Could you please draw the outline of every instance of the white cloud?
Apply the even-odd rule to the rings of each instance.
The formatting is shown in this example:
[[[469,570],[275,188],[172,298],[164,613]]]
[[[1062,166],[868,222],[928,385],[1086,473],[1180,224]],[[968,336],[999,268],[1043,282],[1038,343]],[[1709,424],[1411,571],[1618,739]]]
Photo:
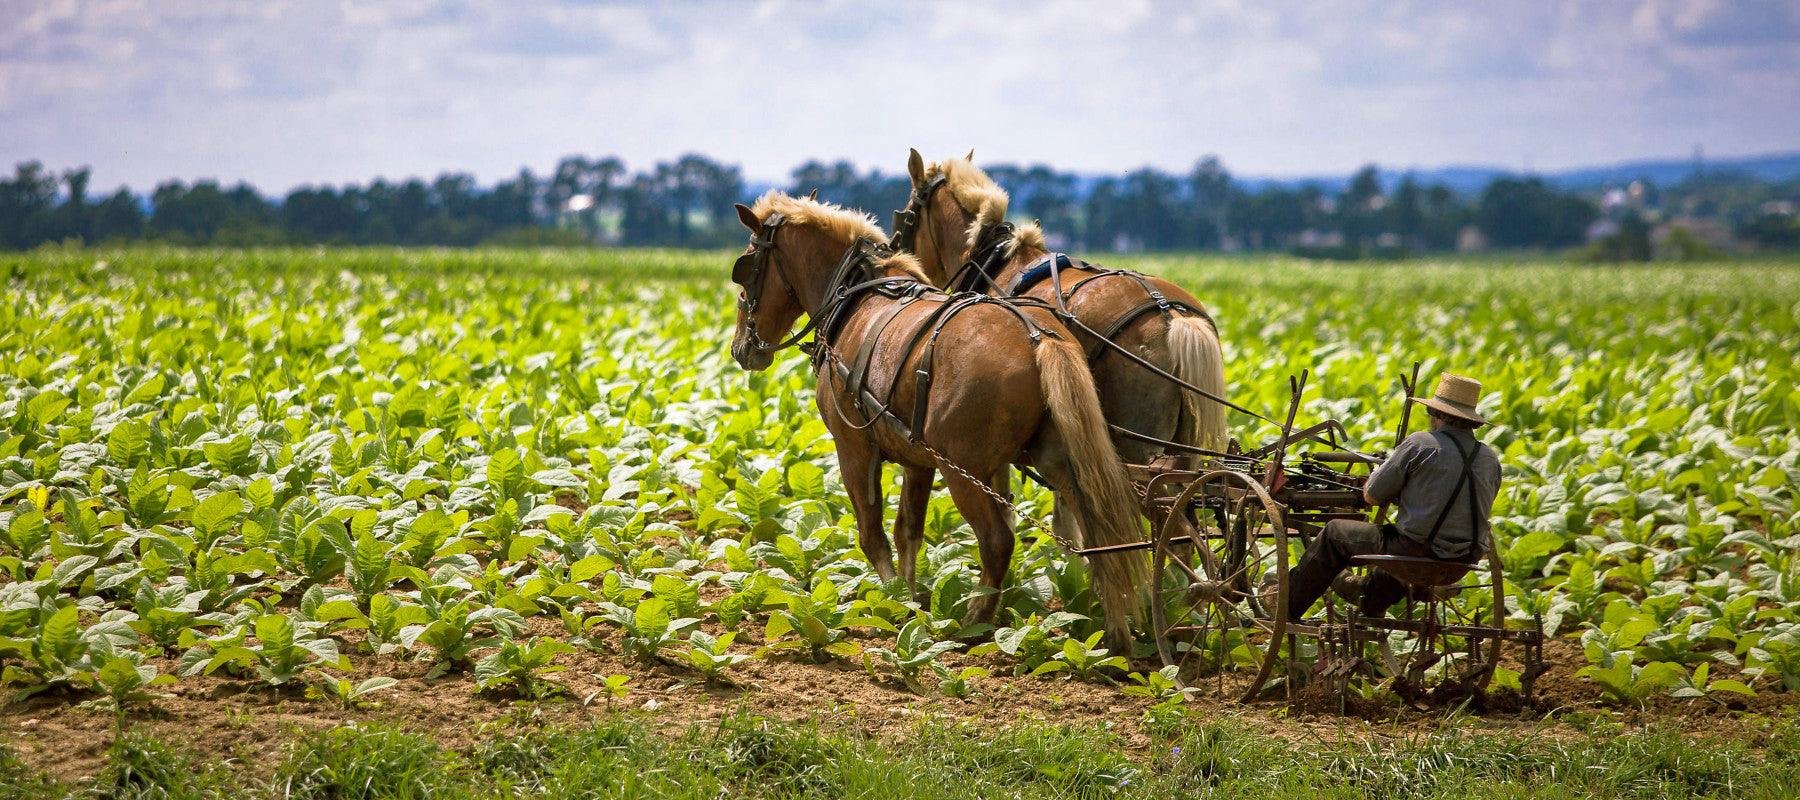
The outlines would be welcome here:
[[[1246,2],[855,2],[661,3],[410,0],[406,2],[60,0],[0,8],[0,166],[35,156],[55,167],[92,163],[100,186],[128,182],[141,190],[165,177],[248,179],[273,192],[304,182],[340,182],[468,169],[486,182],[527,165],[544,172],[566,153],[618,154],[636,168],[694,150],[740,165],[753,177],[778,178],[807,158],[847,158],[894,173],[909,146],[934,156],[975,147],[984,159],[1049,162],[1063,168],[1117,171],[1144,164],[1184,170],[1203,154],[1217,153],[1238,173],[1342,172],[1370,160],[1396,165],[1480,162],[1550,167],[1684,153],[1697,143],[1718,154],[1795,149],[1800,140],[1800,12],[1788,2],[1574,1],[1556,4],[1373,2],[1282,5]]]

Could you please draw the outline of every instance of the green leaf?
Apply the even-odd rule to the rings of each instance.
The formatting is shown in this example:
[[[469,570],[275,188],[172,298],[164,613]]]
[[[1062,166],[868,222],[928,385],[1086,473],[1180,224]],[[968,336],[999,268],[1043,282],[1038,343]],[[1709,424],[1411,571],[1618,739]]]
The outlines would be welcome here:
[[[51,616],[45,623],[40,638],[45,649],[60,661],[66,663],[74,661],[84,649],[79,624],[79,611],[74,605],[64,607]]]
[[[273,507],[276,497],[273,487],[268,477],[259,477],[248,485],[244,491],[244,499],[250,502],[253,511],[263,511]]]
[[[635,624],[641,634],[651,638],[660,637],[668,631],[671,620],[666,602],[653,596],[644,598],[635,610]]]
[[[502,449],[492,454],[487,464],[487,477],[489,486],[502,498],[512,497],[523,479],[523,464],[517,452],[511,449]]]
[[[284,615],[272,614],[260,617],[256,620],[254,629],[256,637],[262,644],[262,649],[266,652],[278,652],[294,646],[295,633],[291,620]]]
[[[787,472],[787,483],[797,497],[813,500],[824,498],[825,494],[824,471],[812,462],[800,461],[790,467]]]
[[[93,556],[77,555],[64,560],[56,566],[49,578],[51,584],[60,589],[79,582],[80,578],[99,564],[99,559]]]
[[[108,691],[116,696],[124,694],[143,686],[147,681],[140,673],[136,664],[126,657],[117,656],[108,660],[95,675],[99,681]]]
[[[242,500],[233,492],[217,492],[198,504],[191,512],[191,521],[200,541],[209,544],[219,536],[228,531],[233,523],[244,507]]]
[[[580,560],[570,566],[570,580],[576,582],[585,582],[606,571],[613,569],[615,565],[612,560],[601,554],[594,554]]]
[[[135,466],[148,454],[150,435],[150,424],[141,420],[127,420],[116,425],[109,434],[106,443],[109,458],[119,465],[129,467]]]
[[[357,620],[363,624],[353,625],[343,627],[362,627],[366,625],[366,617],[355,603],[347,600],[335,600],[321,603],[311,617],[313,621],[322,622],[328,622],[346,619]]]
[[[248,436],[240,435],[223,442],[210,442],[202,445],[202,449],[209,464],[222,471],[235,474],[239,467],[247,461],[251,451],[252,442]]]

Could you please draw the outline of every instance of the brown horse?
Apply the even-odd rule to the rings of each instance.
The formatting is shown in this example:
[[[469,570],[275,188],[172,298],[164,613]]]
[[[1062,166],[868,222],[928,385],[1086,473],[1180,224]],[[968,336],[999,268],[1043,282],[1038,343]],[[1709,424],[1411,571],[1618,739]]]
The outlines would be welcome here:
[[[965,625],[993,621],[1014,546],[1011,518],[998,497],[1009,494],[1010,463],[1033,465],[1074,509],[1076,520],[1055,522],[1062,533],[1077,521],[1087,547],[1141,540],[1134,494],[1122,463],[1111,444],[1084,358],[1072,335],[1044,308],[1020,308],[979,295],[948,296],[926,285],[913,257],[885,249],[886,237],[868,217],[817,201],[770,191],[752,207],[736,206],[741,220],[753,237],[734,269],[733,280],[742,287],[731,354],[745,370],[767,369],[776,351],[817,330],[812,348],[818,409],[832,434],[863,552],[885,581],[897,577],[883,525],[881,463],[890,460],[902,468],[903,480],[895,530],[900,576],[916,594],[916,568],[933,473],[940,469],[956,505],[977,536],[981,567],[980,585],[993,591],[971,598]],[[1109,643],[1124,648],[1149,569],[1141,553],[1095,558],[1093,585],[1104,607]],[[783,338],[803,313],[810,318],[803,331],[772,345],[762,335]]]
[[[906,211],[911,221],[896,224],[895,247],[914,251],[932,284],[999,294],[1034,298],[1067,308],[1075,323],[1070,325],[1086,352],[1106,419],[1114,426],[1114,444],[1128,463],[1145,463],[1166,448],[1143,437],[1217,451],[1227,445],[1226,407],[1147,369],[1145,362],[1221,400],[1225,391],[1223,356],[1216,329],[1197,298],[1170,281],[1120,270],[1108,270],[1072,259],[1050,263],[1042,232],[1035,223],[1016,227],[1004,224],[1009,198],[1006,192],[972,162],[972,156],[925,165],[915,149],[908,158],[914,193]],[[975,264],[959,276],[951,271],[968,263]],[[1114,346],[1099,341],[1103,334]]]

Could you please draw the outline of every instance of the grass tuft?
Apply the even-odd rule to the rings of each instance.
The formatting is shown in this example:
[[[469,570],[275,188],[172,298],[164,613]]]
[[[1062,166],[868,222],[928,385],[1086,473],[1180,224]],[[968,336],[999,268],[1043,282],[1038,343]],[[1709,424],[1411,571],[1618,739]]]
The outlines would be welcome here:
[[[428,736],[387,726],[361,727],[346,726],[304,734],[290,746],[286,760],[276,767],[272,788],[276,797],[300,800],[409,800],[460,795],[467,785],[457,779],[458,758],[442,749]]]
[[[137,732],[126,732],[118,738],[108,752],[108,766],[87,796],[112,800],[210,800],[232,796],[233,775],[220,766],[207,763],[184,750]]]

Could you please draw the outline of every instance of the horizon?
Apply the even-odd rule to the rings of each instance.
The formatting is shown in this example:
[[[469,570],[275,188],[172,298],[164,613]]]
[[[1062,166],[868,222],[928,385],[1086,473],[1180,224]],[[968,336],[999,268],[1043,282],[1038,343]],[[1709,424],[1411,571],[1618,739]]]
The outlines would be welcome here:
[[[91,165],[96,188],[211,178],[282,195],[294,188],[468,172],[484,184],[551,167],[565,155],[616,156],[637,170],[693,152],[740,168],[747,183],[778,183],[809,159],[902,175],[908,147],[936,158],[974,148],[981,163],[1042,164],[1083,175],[1121,174],[1145,166],[1179,174],[1210,153],[1243,179],[1287,181],[1351,173],[1370,162],[1395,172],[1473,168],[1525,175],[1684,159],[1698,148],[1709,162],[1800,153],[1800,8],[1768,0],[1705,3],[1624,0],[1471,8],[1407,2],[1277,8],[1123,0],[1100,15],[1081,2],[881,5],[765,0],[752,6],[715,2],[656,5],[569,0],[519,7],[487,0],[407,0],[336,6],[286,0],[234,5],[185,0],[155,4],[35,3],[0,9],[0,157],[12,164],[34,159],[56,169]]]
[[[1365,166],[1377,168],[1384,185],[1410,175],[1429,175],[1453,172],[1465,172],[1520,179],[1543,178],[1551,180],[1569,174],[1661,167],[1694,162],[1691,154],[1686,157],[1648,158],[1602,163],[1573,165],[1559,170],[1516,170],[1493,164],[1454,164],[1405,167],[1369,162],[1341,172],[1285,175],[1247,174],[1234,172],[1228,159],[1219,159],[1235,184],[1296,186],[1307,183],[1331,184],[1348,181]],[[432,174],[414,174],[402,176],[377,175],[359,180],[330,182],[308,181],[276,191],[246,180],[231,180],[208,175],[190,176],[167,176],[142,186],[123,184],[110,186],[98,181],[93,184],[107,193],[126,187],[135,195],[147,200],[159,184],[175,181],[187,186],[212,180],[225,189],[244,183],[274,201],[298,190],[369,186],[380,181],[394,186],[415,180],[428,182],[446,174],[464,174],[470,172],[449,165]],[[1733,167],[1748,162],[1800,159],[1800,149],[1738,156],[1706,157],[1701,165]],[[477,182],[477,186],[488,187],[517,176],[520,169],[529,169],[541,180],[554,176],[554,163],[542,169],[537,165],[524,165]],[[1163,169],[1149,164],[1113,172],[1080,172],[1059,169],[1055,164],[1042,165],[1082,179],[1117,178],[1145,168]],[[783,187],[793,181],[792,170],[788,176],[780,178],[743,176],[744,187]],[[869,165],[850,162],[860,171],[874,170],[885,176],[903,176],[905,167],[892,171]],[[1004,166],[1029,167],[1041,165],[997,160],[979,164],[985,169]],[[56,164],[38,160],[49,172],[82,168],[86,164]],[[654,163],[637,165],[626,162],[627,169],[633,171],[654,167]],[[567,154],[571,156],[599,157],[607,154]],[[836,163],[819,159],[809,159],[830,165]],[[719,162],[728,169],[739,165]],[[709,157],[704,153],[682,154]],[[1800,176],[1800,168],[1789,178]],[[796,170],[807,162],[793,165]]]

